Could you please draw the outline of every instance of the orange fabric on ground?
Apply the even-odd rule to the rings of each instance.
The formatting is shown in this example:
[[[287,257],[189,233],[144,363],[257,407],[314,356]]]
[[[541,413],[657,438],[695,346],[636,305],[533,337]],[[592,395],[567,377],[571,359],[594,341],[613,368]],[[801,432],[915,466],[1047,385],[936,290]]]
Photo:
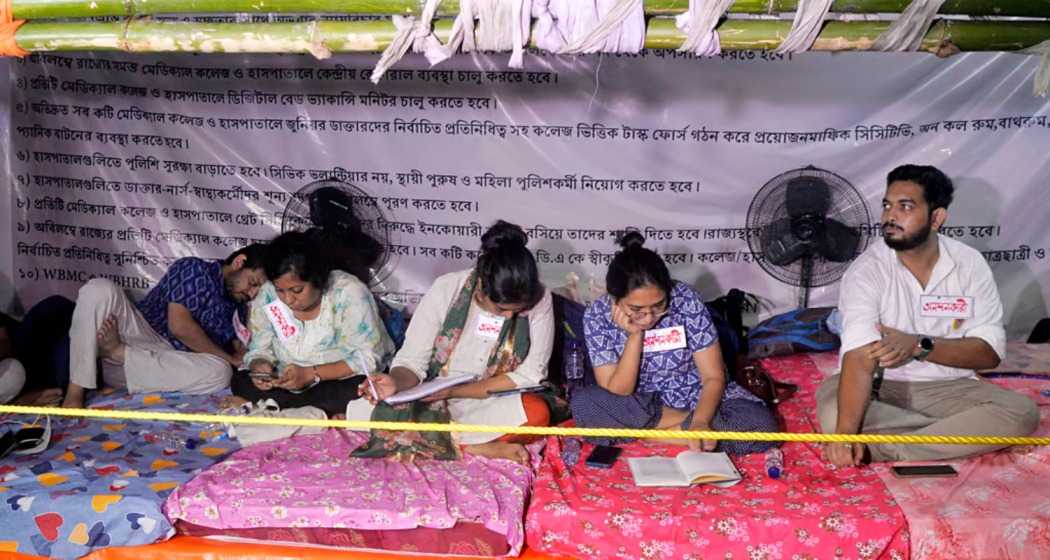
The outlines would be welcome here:
[[[168,541],[151,545],[131,547],[115,547],[99,550],[85,557],[88,560],[275,560],[295,559],[316,560],[388,560],[434,558],[430,556],[377,552],[363,552],[305,547],[286,546],[267,544],[231,543],[202,538],[178,536]],[[532,551],[526,548],[518,558],[529,560],[544,560],[557,558]],[[29,559],[37,557],[16,554],[13,558]]]
[[[521,395],[522,404],[526,415],[526,422],[522,425],[527,426],[549,426],[551,412],[544,398],[532,393],[525,393]],[[510,443],[528,444],[538,440],[546,436],[512,434],[508,434],[501,437],[498,441]]]
[[[43,557],[30,555],[13,552],[0,552],[0,559],[7,560],[37,560],[45,557]]]

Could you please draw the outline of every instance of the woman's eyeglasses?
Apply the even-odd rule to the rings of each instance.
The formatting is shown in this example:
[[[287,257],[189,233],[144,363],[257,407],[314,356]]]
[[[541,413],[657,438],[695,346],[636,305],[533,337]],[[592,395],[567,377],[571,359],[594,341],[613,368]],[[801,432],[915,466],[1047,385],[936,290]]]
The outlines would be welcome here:
[[[640,307],[625,305],[624,310],[631,320],[637,321],[650,316],[654,319],[659,319],[669,312],[667,301],[665,300],[654,305],[646,307]]]

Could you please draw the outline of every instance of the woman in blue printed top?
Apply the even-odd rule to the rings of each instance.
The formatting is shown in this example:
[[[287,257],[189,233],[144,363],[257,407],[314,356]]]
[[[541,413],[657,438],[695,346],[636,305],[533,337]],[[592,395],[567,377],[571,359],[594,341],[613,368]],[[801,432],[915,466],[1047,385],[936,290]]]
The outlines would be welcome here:
[[[628,232],[620,242],[622,248],[611,261],[606,277],[607,295],[596,300],[587,308],[584,319],[584,333],[597,384],[577,390],[572,397],[572,411],[578,427],[640,428],[728,431],[777,431],[777,423],[768,408],[756,397],[727,378],[716,331],[708,311],[697,293],[684,283],[672,280],[665,264],[658,254],[644,247],[644,239],[638,232]],[[775,444],[768,442],[724,441],[719,450],[735,454],[764,451]],[[690,447],[707,451],[715,450],[716,442],[690,440]]]

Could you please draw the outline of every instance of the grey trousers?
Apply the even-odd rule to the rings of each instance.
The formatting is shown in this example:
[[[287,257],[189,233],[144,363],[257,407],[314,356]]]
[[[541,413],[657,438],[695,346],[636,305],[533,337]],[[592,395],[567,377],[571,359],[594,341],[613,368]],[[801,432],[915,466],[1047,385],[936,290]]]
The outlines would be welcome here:
[[[1037,405],[1029,398],[978,379],[960,379],[945,381],[911,382],[884,380],[877,400],[870,402],[863,418],[861,433],[875,433],[921,435],[982,435],[1012,437],[1027,436],[1034,432],[1040,419]],[[990,452],[1003,447],[992,445],[930,445],[877,444],[869,446],[873,462],[951,459]],[[818,419],[823,433],[835,433],[837,417],[837,394],[840,378],[838,374],[825,380],[816,393]]]

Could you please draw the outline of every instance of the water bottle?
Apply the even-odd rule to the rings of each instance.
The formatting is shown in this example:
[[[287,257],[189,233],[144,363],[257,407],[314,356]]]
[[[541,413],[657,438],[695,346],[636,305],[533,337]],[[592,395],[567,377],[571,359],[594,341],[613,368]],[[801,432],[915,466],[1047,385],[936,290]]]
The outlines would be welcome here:
[[[566,381],[582,381],[584,376],[584,363],[582,351],[579,344],[571,342],[566,345],[568,348],[564,360],[563,375]]]
[[[783,472],[783,453],[781,449],[777,447],[773,447],[766,451],[765,456],[765,469],[768,476],[772,479],[778,479]]]
[[[571,399],[573,394],[576,389],[583,386],[584,382],[584,359],[580,345],[573,342],[566,343],[566,352],[564,356],[563,369],[563,378],[566,389],[566,397]]]

